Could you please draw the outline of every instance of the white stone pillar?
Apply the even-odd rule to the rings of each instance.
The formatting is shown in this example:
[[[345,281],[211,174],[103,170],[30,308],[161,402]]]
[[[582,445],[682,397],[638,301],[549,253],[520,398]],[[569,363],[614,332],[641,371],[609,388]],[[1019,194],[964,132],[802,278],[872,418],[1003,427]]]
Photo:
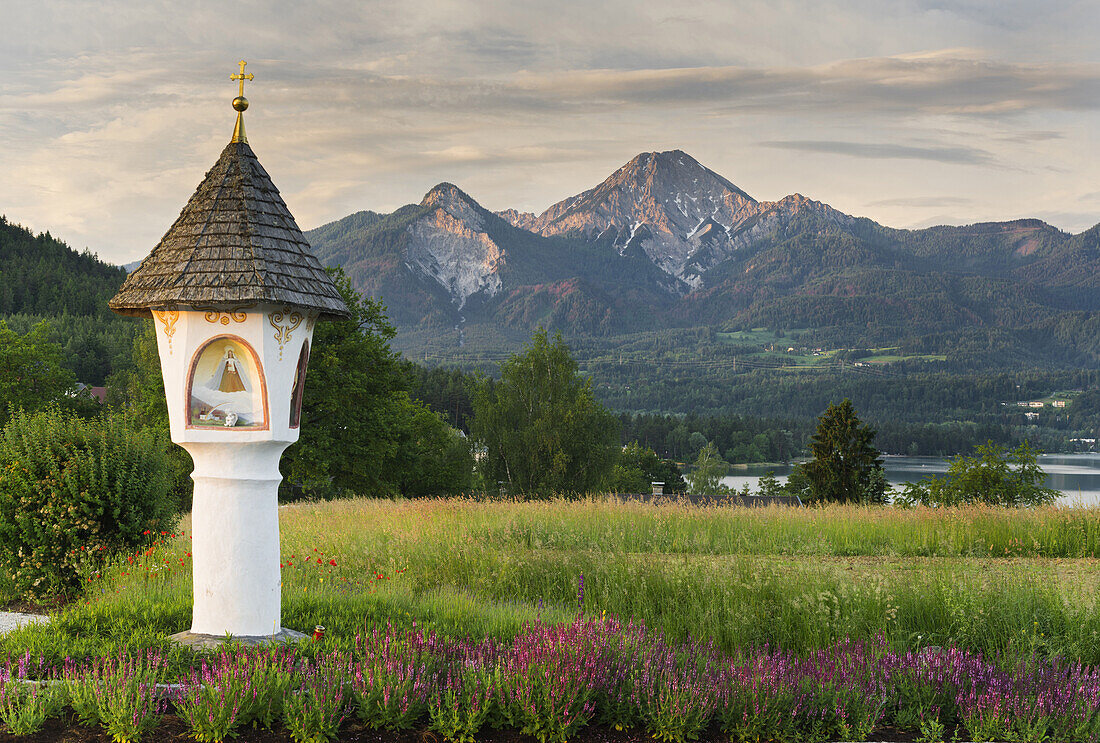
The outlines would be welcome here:
[[[192,634],[222,636],[228,632],[244,637],[280,635],[281,580],[278,512],[279,460],[288,442],[271,441],[248,443],[183,443],[195,463],[192,515],[193,605]]]
[[[298,420],[293,416],[297,381],[303,382],[309,342],[316,316],[280,306],[263,305],[226,312],[187,308],[157,315],[158,343],[167,398],[172,440],[188,451],[194,464],[192,519],[193,612],[191,628],[171,637],[187,645],[214,646],[228,634],[248,642],[298,638],[302,634],[280,626],[281,581],[278,513],[279,463],[284,450],[299,438]],[[230,359],[237,389],[222,390],[220,384],[230,367]]]

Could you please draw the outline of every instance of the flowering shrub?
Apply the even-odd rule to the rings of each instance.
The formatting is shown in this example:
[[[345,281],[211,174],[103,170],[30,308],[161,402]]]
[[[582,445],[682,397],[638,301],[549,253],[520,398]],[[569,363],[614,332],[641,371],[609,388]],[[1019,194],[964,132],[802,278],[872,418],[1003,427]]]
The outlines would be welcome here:
[[[709,722],[717,706],[720,677],[713,648],[694,644],[678,647],[664,647],[656,642],[645,647],[636,672],[631,675],[633,700],[646,727],[654,737],[667,743],[696,739],[701,731]]]
[[[10,576],[18,590],[35,599],[78,592],[81,574],[110,554],[131,549],[147,541],[143,531],[171,529],[176,511],[168,496],[167,464],[162,444],[149,432],[139,432],[123,418],[83,420],[54,409],[34,414],[15,413],[0,435],[0,568]]]
[[[27,674],[30,657],[29,652],[20,658],[15,669],[8,665],[7,672],[0,680],[0,721],[9,732],[16,736],[26,736],[39,732],[48,718],[58,715],[64,707],[63,689],[58,686],[45,686],[35,683],[27,683]],[[39,666],[43,663],[40,657]]]
[[[441,676],[438,688],[430,696],[428,709],[430,729],[442,735],[445,740],[457,743],[475,743],[477,734],[488,720],[496,702],[498,676],[491,666],[471,657],[468,664],[452,664]]]
[[[242,655],[232,658],[223,652],[212,665],[203,660],[199,669],[193,669],[188,677],[180,680],[178,691],[171,697],[177,714],[187,722],[192,737],[201,743],[220,743],[235,732],[257,705],[258,690],[252,685],[252,669],[248,663],[242,661],[247,657]]]
[[[365,636],[357,637],[356,646],[363,659],[356,665],[352,685],[359,718],[371,728],[395,731],[409,728],[425,714],[429,687],[435,685],[437,659],[431,651],[435,643],[435,637],[427,638],[415,628],[398,635],[390,625],[385,632],[373,631]]]
[[[301,671],[301,684],[284,699],[284,722],[289,733],[296,743],[322,743],[336,739],[340,726],[347,715],[349,702],[345,693],[345,687],[351,674],[350,664],[338,656],[333,655]]]
[[[89,725],[99,724],[118,743],[135,743],[156,726],[167,709],[167,701],[158,693],[157,684],[162,678],[165,666],[163,658],[156,652],[135,656],[125,654],[96,660],[86,665],[77,665],[70,661],[61,673],[71,705],[82,723]]]
[[[448,742],[471,743],[488,727],[510,727],[545,743],[570,740],[595,720],[620,729],[633,728],[663,743],[685,743],[715,724],[734,742],[864,740],[884,724],[929,742],[953,737],[965,740],[1067,741],[1100,743],[1100,670],[1056,659],[1010,664],[951,648],[898,653],[879,640],[868,643],[844,641],[804,657],[767,648],[747,649],[731,658],[704,642],[675,643],[639,624],[580,618],[567,625],[532,624],[510,642],[445,638],[417,629],[378,628],[359,636],[354,652],[321,652],[318,646],[263,649],[232,647],[206,659],[180,682],[171,700],[197,741],[225,740],[250,723],[272,729],[281,725],[297,743],[321,743],[339,738],[342,723],[354,709],[371,728],[392,731],[425,726]],[[33,730],[58,709],[64,696],[82,723],[103,727],[116,741],[136,740],[150,730],[166,709],[155,683],[164,677],[164,661],[152,653],[138,656],[120,655],[79,664],[69,661],[55,674],[25,656],[0,668],[0,718],[10,730]],[[62,678],[58,694],[20,683],[29,676]]]
[[[557,627],[539,624],[528,627],[527,632],[516,638],[502,667],[500,704],[505,718],[512,726],[544,743],[564,743],[589,722],[596,712],[597,697],[609,687],[611,650],[607,635],[599,623],[579,619],[573,623]]]

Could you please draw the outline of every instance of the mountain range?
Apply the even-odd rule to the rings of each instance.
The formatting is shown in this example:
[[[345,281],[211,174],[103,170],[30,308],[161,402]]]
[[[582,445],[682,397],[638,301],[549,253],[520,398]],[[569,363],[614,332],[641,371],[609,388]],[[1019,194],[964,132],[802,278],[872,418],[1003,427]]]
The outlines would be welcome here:
[[[639,154],[594,187],[556,203],[539,215],[510,209],[493,213],[452,183],[440,183],[419,202],[386,214],[362,211],[306,233],[322,263],[342,266],[359,291],[383,300],[393,321],[408,339],[402,350],[459,348],[466,340],[502,332],[521,337],[539,325],[571,335],[601,338],[664,329],[708,327],[719,332],[758,327],[806,329],[836,345],[884,345],[905,337],[949,347],[953,333],[1005,331],[1023,350],[1049,347],[1051,334],[1062,328],[1059,355],[1077,364],[1095,361],[1100,347],[1078,329],[1083,315],[1100,309],[1100,226],[1074,236],[1036,219],[910,230],[893,229],[795,193],[775,201],[761,201],[680,150]]]

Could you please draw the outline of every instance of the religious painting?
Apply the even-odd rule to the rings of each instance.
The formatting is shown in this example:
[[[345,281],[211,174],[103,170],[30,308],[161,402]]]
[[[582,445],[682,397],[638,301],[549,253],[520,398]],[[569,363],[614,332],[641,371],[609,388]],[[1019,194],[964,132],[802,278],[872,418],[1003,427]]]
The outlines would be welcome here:
[[[262,372],[254,352],[242,339],[222,336],[209,341],[196,355],[192,368],[189,393],[188,426],[219,429],[266,428],[266,394]]]
[[[302,346],[296,368],[292,391],[290,418],[289,424],[292,429],[300,426],[301,410],[304,393],[304,385],[309,356],[309,343],[308,338]]]

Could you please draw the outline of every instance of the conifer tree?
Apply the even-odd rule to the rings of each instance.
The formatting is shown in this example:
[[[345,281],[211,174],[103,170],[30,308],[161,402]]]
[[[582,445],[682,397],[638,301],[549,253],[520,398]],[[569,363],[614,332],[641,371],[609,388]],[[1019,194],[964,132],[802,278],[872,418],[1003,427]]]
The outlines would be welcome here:
[[[860,421],[849,399],[845,399],[841,404],[831,404],[820,419],[809,448],[814,458],[800,467],[805,478],[805,490],[799,494],[805,502],[885,503],[886,482],[883,475],[881,454],[872,444],[875,434],[875,430]]]

